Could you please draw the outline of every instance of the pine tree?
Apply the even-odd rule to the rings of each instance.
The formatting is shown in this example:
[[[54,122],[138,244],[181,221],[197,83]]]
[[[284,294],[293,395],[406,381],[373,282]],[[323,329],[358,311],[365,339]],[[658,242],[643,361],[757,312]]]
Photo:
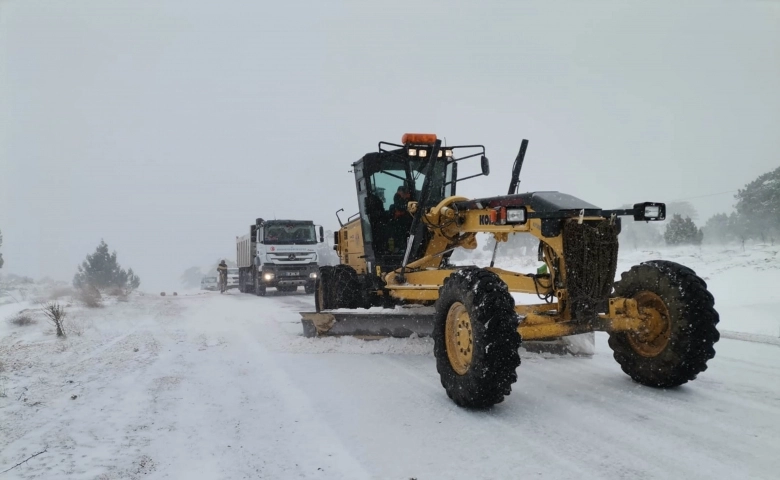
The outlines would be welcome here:
[[[140,286],[140,279],[133,271],[130,267],[127,272],[127,282],[125,288],[131,291],[138,289]]]
[[[709,242],[726,243],[737,239],[736,231],[734,230],[736,218],[735,213],[730,217],[724,213],[720,213],[712,216],[706,223],[702,230],[705,232]]]
[[[0,268],[2,268],[4,261],[2,257],[2,253],[0,253]],[[0,247],[2,247],[3,240],[2,233],[0,230]]]
[[[107,245],[102,239],[100,243],[93,254],[87,256],[84,262],[78,267],[78,271],[75,275],[73,281],[74,288],[83,288],[89,286],[99,289],[105,289],[114,287],[132,291],[136,289],[140,286],[140,280],[130,268],[128,271],[123,270],[117,261],[117,255],[115,251],[110,253]]]
[[[749,238],[765,240],[767,236],[780,232],[780,167],[772,171],[761,175],[755,180],[747,184],[744,189],[740,189],[735,197],[737,201],[736,208],[738,214],[742,221],[743,235]]]
[[[668,245],[681,245],[686,244],[701,245],[703,238],[703,234],[702,230],[697,228],[694,222],[687,216],[684,220],[680,214],[675,214],[667,226],[663,236]]]

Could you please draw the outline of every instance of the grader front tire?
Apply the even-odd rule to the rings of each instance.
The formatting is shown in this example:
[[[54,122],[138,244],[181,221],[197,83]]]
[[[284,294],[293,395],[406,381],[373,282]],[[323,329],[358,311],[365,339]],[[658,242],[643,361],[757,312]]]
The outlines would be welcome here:
[[[340,264],[335,266],[324,266],[320,267],[320,272],[315,285],[315,308],[317,312],[324,310],[328,310],[344,308],[353,309],[363,307],[362,296],[362,286],[358,275],[354,269],[347,265]]]
[[[332,290],[333,270],[333,266],[321,266],[319,270],[319,274],[315,282],[314,292],[315,296],[315,311],[320,312],[323,310],[328,310],[333,308],[332,300],[333,296]]]
[[[720,339],[716,326],[719,321],[719,315],[715,309],[713,296],[708,292],[705,282],[690,269],[674,262],[662,261],[652,261],[630,268],[615,285],[615,295],[622,297],[636,299],[640,312],[647,320],[647,326],[638,332],[620,332],[610,333],[609,344],[615,359],[621,366],[622,370],[638,383],[652,387],[665,388],[678,386],[694,379],[707,368],[707,361],[715,356],[714,344]]]
[[[435,306],[435,320],[433,333],[434,353],[441,382],[449,397],[459,406],[473,408],[485,408],[501,402],[511,391],[511,385],[517,381],[516,369],[520,364],[519,348],[521,339],[517,331],[518,319],[514,309],[514,301],[505,284],[493,272],[472,268],[457,271],[445,279]]]

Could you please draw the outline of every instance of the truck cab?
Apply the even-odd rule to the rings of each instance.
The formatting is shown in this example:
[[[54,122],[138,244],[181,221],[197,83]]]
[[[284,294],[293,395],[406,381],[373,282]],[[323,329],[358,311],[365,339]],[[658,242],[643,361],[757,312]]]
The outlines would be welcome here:
[[[318,244],[324,241],[322,226],[318,230],[311,220],[269,220],[257,219],[255,225],[251,226],[249,234],[237,239],[237,248],[239,272],[239,288],[242,292],[264,295],[269,287],[281,292],[292,292],[302,285],[308,294],[314,293],[314,286],[319,271],[318,258]]]

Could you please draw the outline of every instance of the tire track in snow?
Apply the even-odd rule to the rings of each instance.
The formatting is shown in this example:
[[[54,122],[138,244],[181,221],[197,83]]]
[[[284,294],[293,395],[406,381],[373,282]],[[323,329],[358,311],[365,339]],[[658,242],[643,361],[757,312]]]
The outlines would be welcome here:
[[[199,378],[184,395],[185,398],[202,398],[205,404],[192,406],[214,436],[225,439],[220,443],[243,441],[243,453],[238,449],[223,450],[226,460],[221,461],[222,468],[239,475],[276,473],[276,478],[292,475],[319,478],[363,479],[372,477],[354,457],[326,422],[317,414],[311,399],[297,388],[278,360],[279,355],[268,349],[286,334],[280,329],[272,307],[267,313],[256,315],[269,303],[265,297],[236,306],[231,298],[219,298],[205,305],[197,305],[193,314],[201,318],[210,316],[214,319],[207,324],[201,324],[196,338],[218,335],[223,342],[210,360],[198,362],[190,355],[192,373],[198,372]],[[246,452],[247,447],[257,444],[258,439],[264,439],[263,446],[266,452],[275,452],[274,458],[261,458]],[[241,422],[243,431],[249,436],[226,430],[225,424]],[[274,450],[277,443],[300,451]],[[179,466],[188,452],[180,452]],[[244,468],[238,468],[232,463],[243,464]],[[210,418],[220,419],[215,424]],[[254,406],[263,406],[260,411]]]
[[[780,346],[780,337],[773,337],[768,335],[752,334],[725,330],[720,332],[721,337],[736,340],[757,343],[762,343]]]

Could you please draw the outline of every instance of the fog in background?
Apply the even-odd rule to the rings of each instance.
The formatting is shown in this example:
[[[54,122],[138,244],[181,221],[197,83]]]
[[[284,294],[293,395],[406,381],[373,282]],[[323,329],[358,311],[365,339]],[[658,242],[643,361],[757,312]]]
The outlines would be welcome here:
[[[331,230],[339,226],[333,213],[342,206],[349,215],[358,209],[349,165],[383,140],[398,142],[404,132],[434,132],[452,144],[485,144],[492,174],[460,184],[459,194],[478,196],[506,193],[513,159],[523,138],[530,139],[520,190],[562,190],[608,209],[635,202],[689,199],[699,211],[701,224],[713,213],[731,211],[734,190],[779,165],[780,137],[780,5],[776,2],[465,2],[421,0],[371,1],[23,1],[0,1],[0,228],[4,236],[4,272],[71,280],[77,265],[104,239],[142,279],[141,289],[174,289],[184,268],[235,256],[234,237],[245,233],[255,217],[312,219]]]

